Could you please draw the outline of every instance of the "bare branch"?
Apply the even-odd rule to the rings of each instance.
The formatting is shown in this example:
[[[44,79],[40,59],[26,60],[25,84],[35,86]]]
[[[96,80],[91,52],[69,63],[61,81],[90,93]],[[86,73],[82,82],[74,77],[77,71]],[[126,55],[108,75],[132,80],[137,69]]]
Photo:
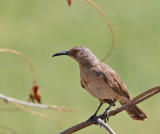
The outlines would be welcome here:
[[[33,85],[36,85],[36,74],[34,69],[31,63],[27,58],[28,57],[26,57],[21,53],[15,50],[11,49],[0,49],[0,52],[7,52],[15,54],[21,57],[29,66],[31,70],[33,77]]]
[[[15,107],[12,107],[8,108],[0,108],[0,111],[3,112],[11,112],[19,110],[19,108]]]
[[[87,0],[87,2],[93,6],[93,7],[97,9],[97,10],[104,18],[108,25],[111,32],[112,37],[112,41],[111,48],[109,52],[108,51],[107,55],[101,60],[104,61],[106,60],[109,55],[110,57],[110,53],[111,54],[114,47],[115,42],[115,38],[114,31],[112,27],[111,23],[108,18],[100,8],[100,6],[99,8],[97,4],[96,4],[91,0]]]
[[[27,108],[26,108],[23,106],[17,103],[13,102],[10,102],[13,104],[18,107],[18,108],[27,112],[33,115],[36,115],[47,119],[52,120],[60,129],[60,125],[58,121],[52,117],[41,113],[36,112]]]
[[[156,87],[150,89],[142,93],[131,100],[126,104],[122,106],[115,109],[109,111],[109,117],[112,116],[113,116],[132,106],[136,104],[138,104],[151,97],[156,94],[160,92],[160,86],[156,86]],[[86,121],[81,123],[66,130],[60,133],[61,134],[68,134],[76,132],[91,125],[100,124],[102,120],[101,120],[103,115],[99,115],[98,117],[97,115],[97,121]],[[109,133],[113,132],[113,134],[115,134],[115,133],[108,125],[103,122],[103,126]]]
[[[117,134],[103,121],[102,119],[98,118],[97,121],[99,125],[104,127],[110,134]]]
[[[12,102],[23,105],[34,107],[46,109],[51,109],[59,111],[76,112],[73,110],[62,107],[60,107],[53,105],[53,106],[41,104],[33,103],[28,102],[20,100],[14,98],[8,97],[2,94],[0,94],[0,98],[3,99],[3,100],[9,102],[7,101]]]
[[[18,131],[14,129],[9,127],[2,124],[0,124],[0,129],[2,129],[10,131],[14,133],[18,133]]]
[[[138,104],[141,102],[142,102],[147,99],[156,94],[160,92],[160,86],[155,86],[157,87],[154,87],[142,93],[134,98],[124,105],[115,109],[116,110],[112,110],[109,112],[109,116],[113,116],[122,111],[125,110],[133,105]]]
[[[78,131],[91,125],[96,124],[96,122],[95,121],[91,122],[83,121],[85,122],[83,122],[68,129],[58,134],[70,134]]]
[[[41,113],[36,112],[27,108],[23,106],[22,105],[34,107],[46,109],[51,109],[59,111],[63,111],[74,112],[73,110],[67,109],[63,107],[53,106],[39,104],[27,102],[15,99],[15,98],[8,97],[2,94],[0,94],[0,99],[4,100],[6,102],[10,101],[8,102],[10,102],[20,109],[25,111],[31,114],[43,117],[51,120],[55,123],[56,123],[56,124],[60,129],[60,125],[58,121],[52,117]]]
[[[97,117],[97,122],[95,121],[86,121],[81,123],[66,130],[58,134],[69,134],[79,131],[79,130],[87,127],[94,124],[95,125],[97,125],[97,123],[101,126],[105,128],[110,134],[115,134],[115,133],[107,124],[102,121],[102,119],[98,118]]]
[[[28,59],[27,57],[26,57],[21,53],[15,50],[11,49],[0,49],[0,52],[6,52],[14,54],[20,56],[28,65],[29,66],[32,73],[33,79],[33,89],[32,87],[29,95],[29,99],[33,100],[31,101],[37,100],[38,103],[41,103],[41,96],[38,85],[36,83],[36,74],[34,69],[31,63]]]

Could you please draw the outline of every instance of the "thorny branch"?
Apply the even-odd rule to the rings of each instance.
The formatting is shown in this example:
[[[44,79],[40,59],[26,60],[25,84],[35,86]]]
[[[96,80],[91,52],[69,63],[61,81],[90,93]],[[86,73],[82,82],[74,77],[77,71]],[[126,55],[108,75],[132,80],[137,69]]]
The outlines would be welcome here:
[[[109,111],[109,117],[112,116],[113,116],[123,111],[124,110],[125,110],[130,107],[131,107],[136,104],[138,104],[155,95],[160,92],[160,86],[155,86],[157,87],[154,87],[140,94],[134,98],[124,105],[115,109]],[[107,126],[101,125],[102,126],[111,134],[115,134],[115,132],[105,123],[100,119],[102,119],[102,115],[98,115],[100,116],[97,116],[97,121],[85,121],[68,129],[58,134],[68,134],[76,132],[80,130],[89,126],[94,125],[100,124],[99,121],[100,121]]]

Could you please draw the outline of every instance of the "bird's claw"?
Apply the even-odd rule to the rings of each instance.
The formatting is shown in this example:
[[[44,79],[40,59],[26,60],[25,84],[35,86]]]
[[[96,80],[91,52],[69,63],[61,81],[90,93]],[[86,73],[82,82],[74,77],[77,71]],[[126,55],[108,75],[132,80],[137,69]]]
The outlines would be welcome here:
[[[102,115],[102,121],[103,119],[105,123],[108,122],[109,122],[109,110],[106,110]],[[106,119],[107,119],[107,120],[106,121]]]
[[[91,116],[87,121],[97,121],[97,116],[95,114]]]

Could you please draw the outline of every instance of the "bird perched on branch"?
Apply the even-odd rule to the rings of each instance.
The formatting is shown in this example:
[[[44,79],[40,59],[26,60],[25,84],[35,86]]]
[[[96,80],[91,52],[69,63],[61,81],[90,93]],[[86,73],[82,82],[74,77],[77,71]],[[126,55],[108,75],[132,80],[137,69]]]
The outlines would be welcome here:
[[[60,52],[53,55],[53,57],[62,55],[66,55],[71,57],[76,60],[79,64],[80,71],[81,83],[82,87],[86,89],[92,96],[100,100],[100,104],[98,108],[93,116],[90,117],[96,117],[96,116],[103,103],[108,103],[110,106],[105,110],[104,115],[104,121],[106,117],[107,119],[107,112],[115,103],[117,100],[121,105],[125,105],[129,100],[130,102],[130,96],[128,91],[125,85],[121,80],[119,76],[112,68],[100,61],[98,59],[88,48],[82,46],[78,46],[66,51]],[[130,117],[135,120],[139,120],[143,121],[147,119],[146,115],[137,105],[133,105],[133,106],[126,110]]]

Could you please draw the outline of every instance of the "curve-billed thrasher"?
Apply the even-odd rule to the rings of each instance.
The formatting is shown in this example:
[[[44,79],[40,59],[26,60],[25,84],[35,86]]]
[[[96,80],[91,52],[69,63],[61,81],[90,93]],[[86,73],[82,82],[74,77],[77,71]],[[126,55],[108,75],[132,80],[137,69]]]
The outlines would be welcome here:
[[[92,96],[100,100],[100,104],[94,116],[96,116],[96,115],[103,103],[107,103],[111,105],[110,106],[107,110],[112,106],[114,105],[115,101],[119,101],[120,104],[123,105],[127,103],[130,99],[129,93],[125,85],[121,80],[119,76],[112,68],[100,61],[98,59],[88,48],[82,46],[78,46],[66,51],[60,52],[53,55],[53,57],[61,55],[67,55],[71,57],[76,60],[79,64],[80,71],[81,83],[82,87],[86,89]],[[143,121],[147,119],[147,117],[143,111],[136,105],[135,105],[128,109],[126,110],[132,119],[137,120],[141,120]]]

